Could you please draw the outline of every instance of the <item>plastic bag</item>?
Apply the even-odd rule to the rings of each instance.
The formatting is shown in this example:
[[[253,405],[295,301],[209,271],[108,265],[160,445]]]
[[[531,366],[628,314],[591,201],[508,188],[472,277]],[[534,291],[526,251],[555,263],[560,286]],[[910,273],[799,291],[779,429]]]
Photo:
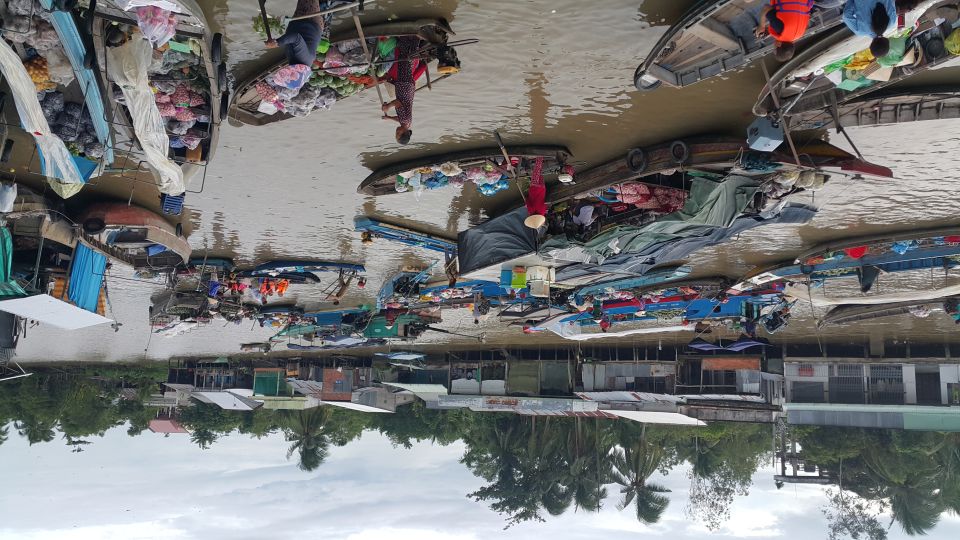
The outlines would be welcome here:
[[[44,55],[42,56],[47,56],[47,53],[55,50],[62,51],[62,47],[60,38],[53,26],[48,22],[38,18],[33,18],[33,28],[25,42]]]
[[[129,11],[136,8],[153,6],[157,8],[178,13],[183,13],[183,8],[176,2],[172,0],[114,0],[115,4],[122,10]]]
[[[176,33],[176,28],[177,22],[175,16],[168,10],[151,5],[137,8],[136,13],[139,28],[146,39],[155,47],[161,46],[168,42]]]
[[[274,75],[272,79],[275,85],[281,87],[298,90],[306,84],[311,75],[311,70],[307,65],[300,64],[286,66],[277,71]]]
[[[955,55],[960,55],[960,29],[954,29],[944,41],[945,48],[950,54]]]
[[[34,6],[34,0],[8,0],[7,5],[7,9],[11,14],[25,16],[29,16],[33,15],[35,7]]]
[[[179,166],[167,158],[170,142],[166,132],[166,124],[156,105],[153,91],[150,87],[146,67],[151,61],[152,51],[148,42],[132,38],[121,46],[107,49],[109,76],[121,89],[133,122],[136,135],[144,152],[146,160],[153,171],[161,192],[170,195],[179,195],[186,190],[183,173]]]
[[[17,197],[17,183],[12,183],[8,184],[4,183],[0,185],[0,213],[7,213],[12,211]]]
[[[315,105],[316,109],[329,109],[337,102],[337,96],[336,92],[328,88],[323,88],[316,100]]]
[[[37,97],[35,86],[16,52],[4,41],[0,39],[0,68],[13,97],[22,127],[27,132],[32,134],[43,157],[43,174],[48,177],[55,178],[67,183],[82,184],[83,182],[70,154],[62,140],[52,134]]]
[[[342,54],[338,48],[334,47],[328,51],[324,61],[323,66],[325,73],[333,75],[346,75],[350,73],[350,69],[342,66],[347,65]]]

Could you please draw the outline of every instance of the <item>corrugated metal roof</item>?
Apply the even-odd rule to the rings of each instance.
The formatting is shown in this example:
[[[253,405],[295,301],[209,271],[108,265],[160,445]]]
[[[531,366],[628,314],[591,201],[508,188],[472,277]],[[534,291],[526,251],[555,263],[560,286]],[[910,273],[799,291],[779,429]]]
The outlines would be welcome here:
[[[577,392],[574,394],[583,399],[591,401],[608,402],[656,402],[675,403],[684,401],[682,397],[665,394],[659,394],[643,392],[615,391],[601,391],[597,392]]]
[[[447,395],[448,391],[445,386],[437,384],[415,384],[409,383],[383,382],[383,386],[391,387],[410,391],[417,395],[425,394],[428,395]]]

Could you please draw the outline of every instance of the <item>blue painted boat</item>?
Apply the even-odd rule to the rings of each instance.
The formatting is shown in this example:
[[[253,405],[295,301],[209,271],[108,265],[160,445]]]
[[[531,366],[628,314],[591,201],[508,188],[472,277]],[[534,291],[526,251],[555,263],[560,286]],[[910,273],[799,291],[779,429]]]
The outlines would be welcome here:
[[[72,12],[54,9],[54,0],[39,0],[42,7],[51,12],[50,21],[59,38],[72,67],[83,95],[85,104],[89,112],[98,141],[104,145],[104,164],[112,164],[114,157],[113,142],[110,127],[106,120],[105,94],[104,87],[95,68],[87,58],[96,58],[91,43],[84,40]]]
[[[746,279],[733,287],[741,291],[778,280],[825,280],[843,277],[855,276],[867,269],[876,272],[899,272],[937,268],[951,268],[960,265],[960,229],[949,228],[870,237],[865,237],[833,243],[810,250],[791,262],[752,271]]]
[[[586,285],[576,290],[573,296],[578,302],[582,302],[586,296],[599,294],[605,290],[610,289],[619,291],[635,289],[664,283],[673,280],[681,279],[687,276],[691,271],[690,266],[678,266],[652,270],[643,276],[635,276]]]
[[[292,260],[274,260],[259,265],[252,269],[239,271],[237,276],[244,277],[277,277],[283,274],[295,274],[329,272],[360,273],[365,271],[365,267],[359,264],[327,261]]]
[[[379,238],[411,246],[418,247],[446,254],[455,255],[457,251],[457,245],[455,241],[450,240],[411,229],[386,223],[363,216],[359,216],[354,219],[355,230],[363,233],[362,237],[365,242]]]
[[[758,313],[761,307],[778,304],[783,297],[780,291],[772,291],[761,294],[729,296],[722,302],[716,299],[700,298],[693,300],[681,300],[646,304],[642,315],[637,314],[638,306],[625,306],[621,308],[604,309],[604,314],[612,324],[643,321],[653,321],[663,318],[657,316],[657,313],[673,312],[682,312],[684,321],[700,321],[710,319],[734,318],[751,315],[751,311]],[[560,319],[562,323],[576,322],[581,326],[594,326],[599,324],[597,319],[590,312],[572,313]]]

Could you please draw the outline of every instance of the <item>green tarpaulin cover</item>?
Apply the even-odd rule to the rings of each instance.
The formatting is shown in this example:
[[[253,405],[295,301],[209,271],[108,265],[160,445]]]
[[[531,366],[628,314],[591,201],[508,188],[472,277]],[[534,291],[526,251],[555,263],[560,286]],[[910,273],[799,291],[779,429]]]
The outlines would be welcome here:
[[[689,197],[682,208],[678,211],[661,217],[655,221],[642,226],[618,226],[602,233],[582,244],[568,240],[562,236],[551,238],[542,245],[541,252],[560,250],[580,245],[585,253],[601,261],[618,253],[640,252],[645,248],[656,243],[703,234],[705,228],[729,227],[737,216],[745,210],[754,196],[760,184],[756,179],[737,175],[733,175],[719,181],[707,178],[693,178]]]

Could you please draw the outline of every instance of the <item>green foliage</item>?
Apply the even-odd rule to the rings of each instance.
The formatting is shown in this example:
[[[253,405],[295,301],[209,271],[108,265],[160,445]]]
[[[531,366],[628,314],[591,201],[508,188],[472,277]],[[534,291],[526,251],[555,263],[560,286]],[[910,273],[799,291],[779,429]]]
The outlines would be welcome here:
[[[268,15],[267,16],[268,23],[273,37],[275,39],[281,36],[284,32],[284,28],[280,18]],[[262,15],[257,15],[252,18],[253,29],[265,40],[267,37]]]
[[[754,473],[770,456],[770,426],[714,423],[704,428],[682,428],[589,418],[540,417],[428,409],[418,402],[400,408],[396,414],[372,415],[329,407],[297,411],[256,410],[251,412],[225,411],[214,405],[199,403],[180,409],[178,421],[189,430],[192,442],[207,449],[223,436],[234,432],[259,438],[281,432],[288,443],[287,454],[304,471],[318,470],[334,447],[347,445],[369,430],[383,434],[395,446],[409,449],[419,442],[447,445],[461,440],[465,447],[461,462],[485,484],[467,496],[504,515],[507,527],[526,521],[538,521],[572,510],[595,512],[610,500],[645,524],[660,521],[671,501],[655,476],[689,465],[691,479],[685,514],[715,531],[729,518],[732,502],[748,494]],[[839,488],[828,491],[824,512],[832,539],[885,540],[887,532],[880,524],[883,512],[908,535],[923,535],[937,525],[944,512],[960,513],[960,434],[796,426],[791,429],[805,460],[833,473]],[[0,394],[0,443],[18,435],[32,444],[58,442],[79,453],[110,429],[123,426],[132,437],[145,431],[158,409],[142,404],[164,372],[149,368],[96,368],[40,371],[30,377],[7,382]],[[121,399],[121,390],[131,388],[138,399]]]

